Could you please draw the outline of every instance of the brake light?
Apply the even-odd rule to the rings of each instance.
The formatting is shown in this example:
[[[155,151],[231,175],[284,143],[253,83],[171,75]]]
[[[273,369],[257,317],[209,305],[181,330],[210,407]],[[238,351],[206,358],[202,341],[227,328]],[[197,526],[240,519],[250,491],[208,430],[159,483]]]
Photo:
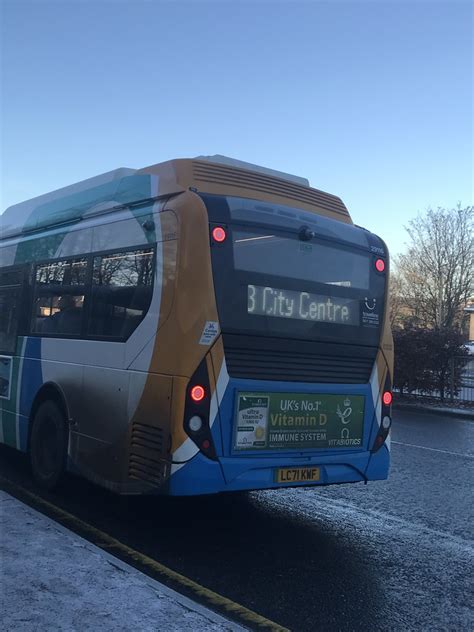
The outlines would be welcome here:
[[[220,243],[224,242],[226,238],[226,233],[225,229],[219,226],[216,227],[212,229],[212,236],[215,242]]]
[[[392,402],[393,399],[392,394],[390,391],[385,391],[383,394],[382,400],[384,405],[386,406],[390,406]]]
[[[186,396],[184,413],[183,418],[183,426],[184,430],[188,436],[204,456],[212,460],[218,460],[209,422],[211,398],[211,389],[208,370],[208,359],[206,356],[201,362],[192,376],[186,388]]]
[[[375,266],[377,271],[381,273],[384,272],[385,268],[385,261],[382,259],[378,258],[375,262]]]
[[[204,387],[200,385],[195,385],[197,386],[192,387],[190,394],[191,398],[194,402],[201,402],[204,398],[206,393]]]

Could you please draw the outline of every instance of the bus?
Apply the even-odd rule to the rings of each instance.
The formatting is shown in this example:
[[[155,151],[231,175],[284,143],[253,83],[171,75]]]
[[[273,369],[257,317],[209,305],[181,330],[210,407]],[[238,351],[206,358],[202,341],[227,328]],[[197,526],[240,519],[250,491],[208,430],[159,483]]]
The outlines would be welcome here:
[[[69,471],[119,494],[193,495],[373,481],[387,478],[389,469],[393,360],[393,345],[387,309],[389,255],[382,239],[354,223],[340,198],[311,187],[306,179],[220,156],[204,156],[193,159],[176,159],[138,170],[121,168],[10,207],[0,217],[0,443],[28,453],[34,480],[45,489],[54,489]]]

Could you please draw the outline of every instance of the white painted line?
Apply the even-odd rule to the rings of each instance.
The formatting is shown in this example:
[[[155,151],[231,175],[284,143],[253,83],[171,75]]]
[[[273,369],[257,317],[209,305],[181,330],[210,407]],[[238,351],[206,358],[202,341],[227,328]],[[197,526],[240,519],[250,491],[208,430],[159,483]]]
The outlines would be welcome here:
[[[471,459],[474,459],[474,455],[459,453],[441,449],[432,448],[430,447],[417,445],[408,443],[400,442],[392,440],[392,444],[401,445],[421,449],[438,452],[446,454],[455,456],[459,456]]]
[[[437,418],[441,421],[449,423],[449,424],[454,423],[469,424],[473,424],[472,418],[466,416],[465,418],[457,417],[458,418],[451,417],[447,418],[437,414]],[[402,426],[408,428],[413,428],[413,422],[407,422],[405,423],[395,418],[396,426]],[[427,411],[422,411],[425,412]]]
[[[333,505],[343,514],[345,513],[351,516],[351,520],[361,520],[364,513],[368,517],[378,520],[381,529],[386,530],[388,526],[402,528],[409,533],[419,533],[420,531],[428,533],[436,538],[437,545],[443,544],[447,546],[455,546],[457,550],[461,549],[471,554],[474,554],[474,548],[471,541],[459,536],[432,528],[418,522],[409,520],[378,510],[363,508],[354,504],[350,503],[345,500],[341,500],[325,497],[323,502],[327,505]],[[318,507],[319,513],[323,513],[324,507]]]
[[[435,529],[416,521],[412,521],[380,510],[370,509],[351,503],[346,500],[331,498],[324,494],[324,500],[318,499],[317,505],[310,501],[305,505],[305,499],[309,494],[319,492],[316,487],[309,488],[295,488],[290,496],[290,490],[281,489],[264,492],[265,496],[260,496],[259,501],[279,507],[283,507],[291,512],[301,514],[312,521],[316,516],[326,518],[331,521],[336,520],[338,524],[363,525],[365,531],[373,536],[377,528],[387,536],[388,529],[393,529],[397,538],[403,533],[411,538],[420,538],[421,533],[430,534],[432,542],[436,542],[436,547],[442,547],[458,555],[460,551],[468,555],[474,555],[474,547],[472,541],[453,534]],[[367,519],[373,521],[370,525],[366,524]]]

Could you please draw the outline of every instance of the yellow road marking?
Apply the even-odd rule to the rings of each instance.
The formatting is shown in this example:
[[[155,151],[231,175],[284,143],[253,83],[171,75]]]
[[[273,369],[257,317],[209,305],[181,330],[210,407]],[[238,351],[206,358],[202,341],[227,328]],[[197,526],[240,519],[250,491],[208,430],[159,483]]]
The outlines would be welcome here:
[[[190,590],[208,603],[230,613],[234,616],[261,629],[271,630],[275,632],[290,632],[288,629],[266,618],[238,603],[213,591],[143,554],[80,519],[50,502],[0,476],[0,485],[7,491],[17,492],[19,496],[30,500],[37,506],[44,508],[49,514],[58,518],[61,524],[69,523],[78,527],[84,533],[88,534],[92,543],[98,547],[108,551],[114,549],[143,566],[157,573]]]

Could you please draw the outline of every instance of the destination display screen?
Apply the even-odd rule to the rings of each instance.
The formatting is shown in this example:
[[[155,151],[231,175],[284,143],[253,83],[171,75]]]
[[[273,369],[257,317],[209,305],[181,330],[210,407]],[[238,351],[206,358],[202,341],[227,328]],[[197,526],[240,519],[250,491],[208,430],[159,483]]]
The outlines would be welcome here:
[[[358,326],[360,322],[360,314],[359,301],[340,297],[333,297],[307,292],[252,285],[248,285],[248,301],[247,310],[250,315],[266,316],[336,324]]]

